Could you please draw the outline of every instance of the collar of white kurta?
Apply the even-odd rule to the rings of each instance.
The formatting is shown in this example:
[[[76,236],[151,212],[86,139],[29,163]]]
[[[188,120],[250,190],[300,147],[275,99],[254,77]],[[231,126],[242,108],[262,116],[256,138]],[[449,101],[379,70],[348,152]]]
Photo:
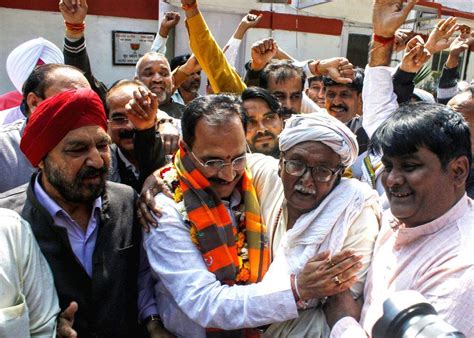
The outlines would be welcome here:
[[[288,230],[281,240],[280,249],[284,251],[287,263],[292,273],[296,273],[300,272],[308,260],[314,256],[317,252],[329,249],[333,254],[341,250],[349,228],[361,213],[365,206],[371,205],[375,211],[380,211],[378,194],[366,184],[354,179],[345,179],[343,178],[330,194],[323,200],[317,208],[299,217],[292,229]]]

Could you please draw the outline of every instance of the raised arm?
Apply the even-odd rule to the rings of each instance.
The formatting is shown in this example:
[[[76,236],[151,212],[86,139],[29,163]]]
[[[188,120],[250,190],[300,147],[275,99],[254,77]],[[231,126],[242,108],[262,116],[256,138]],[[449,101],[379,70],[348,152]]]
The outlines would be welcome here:
[[[158,52],[163,53],[161,54],[166,54],[166,45],[169,33],[174,27],[176,27],[180,20],[180,15],[176,12],[166,12],[160,24],[160,27],[157,35],[156,36],[151,48],[151,51]]]
[[[61,0],[59,3],[59,8],[64,20],[66,27],[63,52],[65,64],[74,66],[83,71],[92,89],[99,95],[103,102],[105,102],[105,97],[107,92],[107,88],[105,84],[98,80],[93,76],[86,48],[86,44],[84,35],[85,27],[85,19],[87,15],[88,7],[86,0]]]
[[[213,89],[214,93],[227,92],[236,93],[240,93],[247,87],[241,79],[239,75],[228,61],[212,35],[207,25],[198,8],[196,0],[181,0],[182,6],[186,14],[186,24],[188,31],[191,49],[203,70],[206,74]]]

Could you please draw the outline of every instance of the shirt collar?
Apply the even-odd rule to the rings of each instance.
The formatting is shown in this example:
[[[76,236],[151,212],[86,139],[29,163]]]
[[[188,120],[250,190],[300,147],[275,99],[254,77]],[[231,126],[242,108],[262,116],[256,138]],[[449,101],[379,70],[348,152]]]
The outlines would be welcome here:
[[[138,179],[139,175],[139,172],[137,168],[128,160],[119,147],[117,147],[117,151],[118,155],[125,165],[126,169],[127,169],[131,170],[136,178]]]
[[[462,198],[450,209],[446,213],[434,220],[416,227],[407,228],[403,224],[393,217],[390,223],[394,231],[398,231],[396,242],[401,245],[405,245],[423,236],[433,234],[439,231],[446,226],[456,222],[456,220],[463,216],[468,209],[469,199],[465,193]]]

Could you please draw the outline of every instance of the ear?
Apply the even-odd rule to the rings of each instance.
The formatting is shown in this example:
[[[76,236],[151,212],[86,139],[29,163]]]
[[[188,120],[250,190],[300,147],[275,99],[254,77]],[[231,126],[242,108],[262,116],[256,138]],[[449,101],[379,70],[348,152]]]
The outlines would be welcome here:
[[[38,167],[42,172],[44,169],[44,160],[41,160],[38,165]]]
[[[33,92],[29,92],[31,93],[28,93],[26,100],[30,113],[30,115],[43,100],[42,98],[37,95]]]
[[[309,89],[310,88],[306,88],[304,91],[306,95],[308,95]]]
[[[281,154],[279,159],[278,170],[278,176],[281,177],[282,177],[283,172],[284,168],[284,165],[282,153]]]
[[[464,155],[455,159],[449,164],[449,168],[453,175],[453,183],[454,183],[456,187],[465,188],[465,185],[470,171],[468,158]]]

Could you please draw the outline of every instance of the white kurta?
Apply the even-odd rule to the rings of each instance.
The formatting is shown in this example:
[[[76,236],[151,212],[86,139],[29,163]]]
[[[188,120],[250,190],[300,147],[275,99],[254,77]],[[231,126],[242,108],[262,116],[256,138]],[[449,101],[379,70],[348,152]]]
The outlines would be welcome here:
[[[4,338],[33,337],[55,337],[56,327],[56,317],[60,310],[52,274],[49,265],[41,252],[28,223],[12,210],[0,209],[0,337]]]

